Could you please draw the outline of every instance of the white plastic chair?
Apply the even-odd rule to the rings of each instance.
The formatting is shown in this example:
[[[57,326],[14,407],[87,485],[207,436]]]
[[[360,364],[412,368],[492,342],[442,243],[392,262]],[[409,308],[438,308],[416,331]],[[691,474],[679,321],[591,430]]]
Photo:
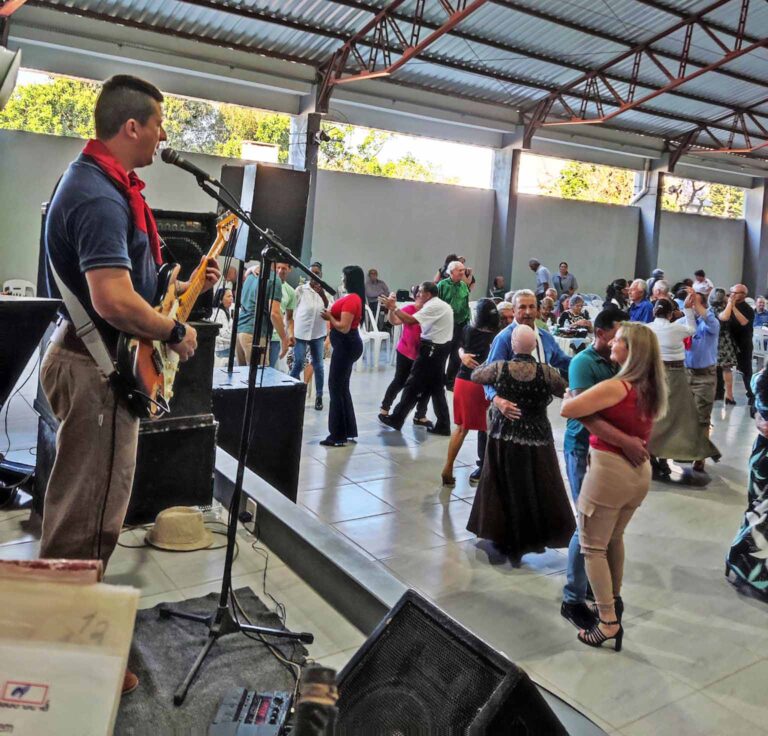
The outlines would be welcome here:
[[[364,364],[369,350],[369,345],[372,341],[371,335],[365,328],[365,320],[363,320],[359,327],[359,333],[363,346],[363,351],[360,358],[355,363],[353,367],[354,370],[360,370]]]
[[[378,369],[379,365],[380,353],[382,344],[386,342],[389,351],[391,335],[387,331],[378,331],[378,322],[369,305],[365,304],[365,325],[367,338],[372,342],[373,351],[372,356],[372,368]]]
[[[11,294],[12,296],[33,297],[36,295],[36,289],[34,284],[26,280],[20,279],[12,279],[4,281],[2,291]]]

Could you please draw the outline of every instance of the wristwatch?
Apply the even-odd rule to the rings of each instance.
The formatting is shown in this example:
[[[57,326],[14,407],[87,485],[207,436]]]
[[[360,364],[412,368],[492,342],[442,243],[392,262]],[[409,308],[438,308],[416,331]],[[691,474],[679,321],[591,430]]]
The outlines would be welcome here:
[[[185,325],[174,319],[174,326],[171,331],[169,337],[164,342],[167,344],[172,345],[180,343],[184,338],[186,334],[186,329]]]

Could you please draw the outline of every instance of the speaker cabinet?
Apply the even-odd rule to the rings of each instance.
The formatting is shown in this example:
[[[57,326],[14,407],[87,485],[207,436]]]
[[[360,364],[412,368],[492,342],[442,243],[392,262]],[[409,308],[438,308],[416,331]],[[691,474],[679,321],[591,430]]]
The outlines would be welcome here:
[[[302,445],[306,386],[303,382],[270,368],[260,369],[256,380],[256,397],[246,460],[246,466],[277,489],[292,501],[296,502]],[[218,440],[219,446],[234,457],[238,456],[246,400],[248,367],[236,367],[231,375],[220,369],[214,370],[213,399],[213,413],[220,424]]]
[[[279,166],[259,163],[242,166],[223,165],[221,177],[222,184],[236,197],[243,209],[250,212],[252,220],[261,228],[272,230],[280,240],[297,258],[301,256],[310,180],[309,172]],[[258,235],[251,231],[246,225],[242,225],[235,250],[235,257],[241,260],[259,259],[263,246]]]
[[[174,262],[180,265],[179,279],[186,280],[199,264],[203,256],[207,254],[217,235],[216,227],[217,217],[215,213],[198,213],[155,209],[153,213],[157,222],[158,232],[164,243],[163,254],[165,262]],[[214,292],[210,290],[200,295],[190,315],[190,320],[208,319],[212,315]]]
[[[339,674],[339,714],[336,733],[344,736],[420,734],[481,734],[513,736],[567,736],[567,731],[556,717],[526,673],[412,590],[405,594]]]

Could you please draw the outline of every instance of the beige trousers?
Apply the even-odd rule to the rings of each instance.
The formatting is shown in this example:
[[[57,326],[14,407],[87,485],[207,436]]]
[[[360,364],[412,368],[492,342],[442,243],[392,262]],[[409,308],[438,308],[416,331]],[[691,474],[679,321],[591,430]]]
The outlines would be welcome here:
[[[639,467],[632,466],[623,456],[616,453],[591,449],[586,473],[578,500],[578,525],[581,550],[585,557],[586,571],[598,605],[613,608],[613,598],[620,594],[623,577],[624,559],[624,532],[635,511],[641,504],[650,489],[651,469],[649,460]]]
[[[252,349],[254,335],[247,333],[237,333],[236,350],[236,358],[238,366],[248,366],[250,363],[250,357]],[[265,338],[261,338],[261,344],[262,348],[267,347],[267,342]]]
[[[41,364],[40,381],[54,413],[60,422],[56,440],[56,457],[45,494],[40,557],[45,558],[101,559],[106,565],[115,547],[122,527],[131,493],[136,461],[139,421],[117,397],[91,357],[51,344]]]

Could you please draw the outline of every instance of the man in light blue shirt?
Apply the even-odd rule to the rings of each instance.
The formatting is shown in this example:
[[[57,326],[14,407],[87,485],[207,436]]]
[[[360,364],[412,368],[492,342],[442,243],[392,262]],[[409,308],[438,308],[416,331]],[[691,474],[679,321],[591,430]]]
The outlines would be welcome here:
[[[696,314],[696,331],[685,354],[685,363],[689,384],[695,400],[699,421],[700,431],[708,436],[717,383],[717,362],[719,335],[721,326],[719,320],[712,311],[708,309],[706,296],[698,292],[694,294],[693,307]],[[705,460],[698,460],[693,463],[693,471],[704,472]],[[686,322],[684,316],[680,322]]]
[[[506,361],[512,359],[513,354],[511,344],[512,333],[518,324],[525,324],[536,331],[538,344],[532,355],[539,362],[546,363],[563,372],[567,371],[571,358],[565,355],[560,348],[552,335],[535,327],[535,321],[538,310],[535,294],[531,291],[524,289],[516,292],[514,301],[515,309],[515,321],[497,334],[492,343],[487,363],[501,360]],[[511,402],[497,396],[494,386],[484,386],[487,399],[493,402],[504,415],[511,419],[515,419],[520,416],[516,406]]]
[[[544,297],[545,293],[550,286],[552,281],[550,272],[546,267],[542,265],[538,259],[533,258],[529,260],[529,268],[536,273],[536,284],[535,295],[539,300]]]

